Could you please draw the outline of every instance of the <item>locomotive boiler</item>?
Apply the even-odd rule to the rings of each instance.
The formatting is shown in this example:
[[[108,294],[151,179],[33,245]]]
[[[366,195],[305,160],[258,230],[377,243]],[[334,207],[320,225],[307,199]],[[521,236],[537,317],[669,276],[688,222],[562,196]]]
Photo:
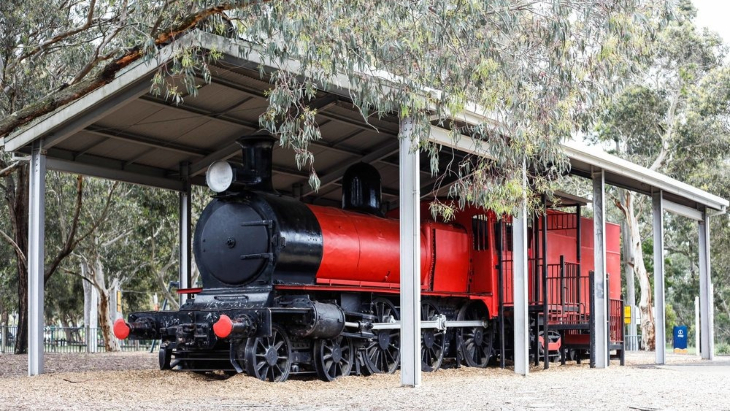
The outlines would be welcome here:
[[[355,372],[361,374],[395,371],[399,364],[399,221],[382,214],[379,172],[369,164],[355,164],[344,174],[342,208],[315,206],[275,192],[271,177],[274,138],[264,135],[240,137],[244,164],[217,162],[210,166],[206,175],[208,185],[216,194],[201,215],[195,229],[193,250],[203,283],[200,289],[179,291],[194,294],[178,311],[138,312],[114,324],[116,338],[160,339],[159,364],[162,369],[243,372],[262,380],[285,381],[291,373],[314,373],[325,381]],[[497,356],[508,356],[511,350],[496,351],[498,338],[509,340],[497,325],[510,322],[511,266],[509,219],[478,208],[465,208],[450,223],[424,218],[421,225],[422,369],[432,371],[440,368],[446,357],[469,366],[484,367]],[[550,305],[550,315],[534,314],[533,322],[569,323],[587,319],[587,273],[593,262],[579,257],[592,249],[592,224],[580,224],[580,215],[551,211],[548,218],[535,220],[533,232],[544,231],[551,241],[551,252],[540,255],[539,247],[531,247],[532,273],[544,271],[540,265],[575,262],[577,270],[562,276],[562,295],[540,292],[541,282],[537,275],[530,275],[531,305]],[[615,226],[607,225],[609,272],[615,273],[610,295],[620,293],[618,275],[618,232]],[[534,356],[541,349],[556,350],[559,338],[546,347],[541,335]]]

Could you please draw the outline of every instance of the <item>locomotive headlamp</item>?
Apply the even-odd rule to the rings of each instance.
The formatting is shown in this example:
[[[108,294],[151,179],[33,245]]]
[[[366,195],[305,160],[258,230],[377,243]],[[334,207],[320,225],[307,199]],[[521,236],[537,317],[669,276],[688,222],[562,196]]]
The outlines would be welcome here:
[[[219,193],[225,191],[230,188],[234,181],[235,177],[235,171],[232,165],[225,161],[217,161],[210,165],[206,173],[206,182],[209,188],[215,192]]]

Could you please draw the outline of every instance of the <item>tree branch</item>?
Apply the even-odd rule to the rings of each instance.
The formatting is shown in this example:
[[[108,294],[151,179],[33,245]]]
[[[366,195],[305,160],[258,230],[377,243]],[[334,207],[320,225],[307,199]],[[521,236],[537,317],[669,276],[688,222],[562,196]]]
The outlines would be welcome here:
[[[97,0],[91,0],[89,7],[89,13],[88,11],[86,22],[82,25],[68,31],[59,34],[45,41],[36,47],[23,54],[16,60],[14,65],[16,65],[24,60],[41,52],[47,47],[90,28],[94,22],[94,8]]]
[[[91,228],[76,240],[74,247],[94,232],[97,228],[100,225],[106,220],[111,204],[111,200],[114,192],[118,186],[120,182],[116,181],[109,192],[106,200],[104,208],[100,217],[92,224]]]
[[[652,164],[648,169],[655,171],[659,169],[663,165],[669,154],[669,143],[673,136],[676,111],[680,96],[680,92],[678,89],[673,96],[667,114],[667,129],[665,134],[661,138],[661,149],[659,154]]]
[[[139,45],[127,51],[124,55],[109,63],[94,76],[57,91],[38,102],[13,113],[0,121],[0,137],[6,136],[18,128],[45,114],[49,113],[102,87],[115,79],[117,72],[138,60],[144,55],[144,49]],[[241,8],[270,0],[262,0],[258,2],[251,1],[241,5],[240,1],[228,2],[198,10],[178,20],[171,26],[160,31],[154,39],[155,46],[161,46],[172,42],[175,38],[194,27],[201,21],[211,16],[223,13],[224,11]]]
[[[0,170],[0,178],[8,176],[18,168],[21,166],[20,162],[16,162]]]
[[[115,55],[118,50],[114,50],[110,52],[103,56],[98,56],[99,49],[103,46],[101,45],[97,49],[97,53],[94,59],[88,62],[74,78],[70,83],[72,85],[77,83],[83,79],[99,62],[109,60]],[[115,36],[118,32],[118,29],[114,34]]]
[[[163,6],[161,12],[160,10],[158,18],[156,21],[150,31],[150,35],[154,37],[157,33],[157,30],[162,22],[164,13],[170,5],[178,1],[179,0],[168,0]]]
[[[78,227],[79,219],[83,202],[83,176],[79,175],[77,177],[77,188],[75,208],[70,231],[62,248],[44,273],[44,281],[47,281],[54,273],[64,258],[66,258],[73,250],[78,243],[74,241]]]
[[[23,265],[27,266],[27,262],[25,254],[25,251],[21,250],[20,248],[14,240],[4,232],[5,231],[0,230],[0,234],[15,250],[17,256],[21,261]]]

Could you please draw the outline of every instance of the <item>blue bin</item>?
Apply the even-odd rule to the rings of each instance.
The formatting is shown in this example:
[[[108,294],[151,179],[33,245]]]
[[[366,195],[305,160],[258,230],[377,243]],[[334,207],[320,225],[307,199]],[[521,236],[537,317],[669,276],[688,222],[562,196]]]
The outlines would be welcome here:
[[[673,346],[675,351],[686,351],[687,348],[688,332],[687,326],[673,326]]]

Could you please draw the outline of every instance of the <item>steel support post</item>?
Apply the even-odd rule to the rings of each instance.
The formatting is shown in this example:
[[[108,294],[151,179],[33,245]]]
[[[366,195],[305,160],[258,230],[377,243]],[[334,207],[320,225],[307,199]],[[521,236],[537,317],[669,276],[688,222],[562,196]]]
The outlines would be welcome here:
[[[45,214],[45,182],[46,158],[43,148],[43,140],[34,141],[31,155],[29,175],[29,208],[28,251],[27,257],[28,267],[28,305],[29,309],[28,316],[28,372],[30,376],[42,374],[44,370],[44,346],[43,342],[44,314],[44,248],[45,226],[44,222]]]
[[[628,333],[625,337],[625,345],[627,350],[630,351],[638,350],[637,339],[636,308],[635,301],[635,285],[633,265],[633,261],[628,261],[627,257],[630,253],[631,246],[627,240],[629,233],[628,228],[628,224],[624,221],[621,228],[623,242],[622,242],[624,258],[627,260],[624,262],[626,293],[625,304],[630,307],[631,313],[630,323],[628,325]]]
[[[694,301],[695,325],[695,340],[694,344],[695,348],[695,355],[700,356],[700,331],[701,327],[700,322],[700,301],[698,295]]]
[[[513,293],[514,311],[513,315],[514,325],[514,357],[515,373],[527,376],[529,369],[528,290],[528,269],[527,246],[528,236],[526,198],[523,198],[518,215],[513,218],[513,234],[512,238],[513,244]],[[526,171],[523,164],[523,190],[527,190]]]
[[[593,201],[594,223],[594,274],[595,311],[591,313],[595,320],[591,331],[595,337],[596,344],[595,367],[600,368],[607,368],[609,351],[606,342],[608,337],[607,322],[607,309],[608,291],[606,287],[606,258],[605,213],[605,179],[604,170],[593,173]]]
[[[663,195],[661,190],[652,194],[653,236],[654,272],[654,296],[655,308],[654,312],[655,320],[655,360],[656,364],[665,364],[666,360],[666,335],[665,312],[665,280],[663,250]]]
[[[714,341],[714,285],[711,281],[709,284],[709,319],[709,348],[710,360],[714,359],[714,348],[715,350]]]
[[[548,259],[547,242],[548,220],[546,196],[542,194],[542,205],[544,209],[544,213],[541,218],[542,222],[542,252],[542,288],[543,310],[543,352],[544,370],[549,368],[549,321],[549,312],[548,279]],[[535,230],[537,231],[539,225],[539,221],[536,217],[535,222]]]
[[[710,249],[709,216],[706,209],[704,210],[702,221],[699,222],[699,258],[700,280],[700,350],[702,359],[713,360],[714,354],[711,349],[712,343],[711,339],[713,326],[710,313],[713,309],[711,302],[711,292]]]
[[[400,205],[400,304],[402,328],[401,333],[401,385],[415,387],[421,385],[421,345],[420,314],[421,310],[420,269],[420,186],[418,136],[414,136],[414,126],[412,117],[401,118],[399,131],[400,145],[399,155],[400,165],[399,169],[400,179],[399,199]]]
[[[191,185],[189,179],[189,163],[185,162],[180,164],[180,170],[183,181],[184,190],[179,193],[179,285],[179,289],[186,289],[191,287],[191,193]],[[179,294],[181,307],[187,301],[188,294]]]

